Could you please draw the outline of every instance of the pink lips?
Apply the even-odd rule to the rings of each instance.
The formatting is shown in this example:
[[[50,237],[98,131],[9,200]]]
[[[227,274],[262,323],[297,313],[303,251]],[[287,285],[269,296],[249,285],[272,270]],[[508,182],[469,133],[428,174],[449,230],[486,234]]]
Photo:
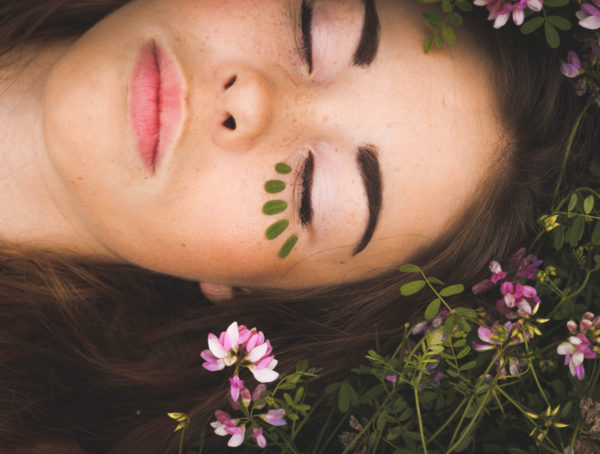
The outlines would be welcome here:
[[[130,84],[129,111],[130,122],[135,134],[137,151],[145,167],[153,173],[169,147],[174,142],[182,117],[182,102],[183,84],[181,76],[172,58],[154,42],[149,42],[142,47],[134,67]]]

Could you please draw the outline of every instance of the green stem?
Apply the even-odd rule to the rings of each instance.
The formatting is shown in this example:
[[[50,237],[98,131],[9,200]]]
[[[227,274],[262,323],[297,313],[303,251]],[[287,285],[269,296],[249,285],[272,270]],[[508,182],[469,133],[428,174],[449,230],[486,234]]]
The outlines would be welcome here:
[[[347,454],[354,445],[362,436],[366,432],[376,419],[380,413],[385,407],[390,398],[389,395],[378,408],[375,413],[368,422],[363,428],[346,447],[341,454]]]
[[[569,295],[564,295],[559,289],[560,295],[562,295],[561,299],[550,313],[548,318],[552,318],[552,317],[556,312],[562,304],[563,302],[576,296],[584,290],[587,284],[592,273],[590,270],[586,270],[586,275],[582,284],[577,290]]]
[[[305,423],[309,420],[311,416],[321,403],[325,397],[325,396],[326,395],[322,394],[317,402],[313,405],[312,405],[310,410],[307,414],[302,420],[298,426],[295,430],[295,433],[293,430],[292,433],[291,438],[294,439],[297,434],[301,429]]]
[[[426,283],[429,287],[434,293],[437,297],[444,305],[452,315],[455,315],[455,311],[449,306],[445,300],[437,291],[430,282],[429,280],[421,269],[419,267],[419,271]]]
[[[431,435],[427,441],[428,443],[432,441],[442,432],[444,428],[448,426],[456,416],[465,403],[467,399],[463,399],[461,402],[446,421],[433,435]]]
[[[536,425],[535,420],[528,415],[526,411],[503,390],[502,387],[497,387],[496,389],[514,406],[526,416],[532,424]]]
[[[316,448],[321,445],[320,443],[332,417],[335,410],[331,410],[328,415],[325,422],[322,427],[321,431],[314,446],[316,450]]]
[[[544,393],[538,378],[537,374],[533,365],[533,361],[534,360],[530,359],[530,369],[532,373],[537,386],[547,406],[549,407],[551,406],[549,401]]]
[[[462,441],[467,435],[469,433],[476,422],[483,409],[489,398],[490,393],[492,388],[490,387],[487,391],[475,414],[471,420],[468,426],[463,430],[462,434],[458,439],[448,450],[445,454],[450,454],[458,446],[459,446]]]
[[[419,430],[424,454],[427,454],[427,446],[424,434],[423,428],[422,415],[421,417],[420,405],[417,387],[413,387],[416,408],[419,427]]]
[[[178,453],[181,454],[183,453],[183,448],[185,429],[186,431],[185,425],[182,429],[181,435],[180,436],[180,440]]]
[[[474,392],[470,397],[467,403],[466,408],[461,417],[450,441],[450,445],[453,446],[457,444],[453,442],[457,436],[460,429],[473,400],[474,400],[476,394],[475,391],[476,387],[480,384],[483,379],[488,373],[495,363],[498,358],[500,358],[504,351],[504,349],[499,349],[497,353],[494,357],[478,380],[474,388]]]
[[[553,206],[560,191],[560,187],[565,175],[567,163],[576,134],[580,124],[584,116],[588,109],[593,103],[593,101],[589,101],[586,105],[582,111],[579,115],[570,134],[567,146],[561,167],[560,174],[555,187],[553,198]]]
[[[595,219],[600,219],[600,217],[599,216],[595,216],[588,214],[582,213],[568,212],[560,211],[556,211],[555,214],[565,215],[573,217],[581,217]]]

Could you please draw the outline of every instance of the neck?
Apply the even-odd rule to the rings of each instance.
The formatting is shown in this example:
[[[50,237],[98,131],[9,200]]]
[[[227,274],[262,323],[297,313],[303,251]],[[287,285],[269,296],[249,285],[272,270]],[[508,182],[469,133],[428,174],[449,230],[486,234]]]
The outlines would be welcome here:
[[[47,78],[54,65],[69,48],[74,40],[65,40],[42,46],[34,45],[17,49],[2,58],[0,62],[0,139],[0,242],[26,247],[61,250],[92,256],[107,256],[111,255],[94,237],[90,230],[64,198],[59,196],[64,189],[46,152],[43,124],[43,99]]]

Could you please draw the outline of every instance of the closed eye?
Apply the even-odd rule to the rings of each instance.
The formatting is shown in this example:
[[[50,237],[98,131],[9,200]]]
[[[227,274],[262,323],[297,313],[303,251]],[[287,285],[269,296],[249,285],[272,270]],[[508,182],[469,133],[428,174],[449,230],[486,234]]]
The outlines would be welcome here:
[[[311,74],[313,65],[312,58],[312,32],[311,34],[312,24],[313,10],[312,6],[308,4],[307,0],[302,0],[301,11],[301,21],[302,43],[300,50],[300,52],[304,61],[308,67],[309,74]]]
[[[311,198],[314,164],[314,159],[312,154],[310,151],[305,161],[302,176],[302,187],[301,200],[299,210],[299,216],[302,226],[307,225],[312,219],[313,210],[312,209],[312,196]]]

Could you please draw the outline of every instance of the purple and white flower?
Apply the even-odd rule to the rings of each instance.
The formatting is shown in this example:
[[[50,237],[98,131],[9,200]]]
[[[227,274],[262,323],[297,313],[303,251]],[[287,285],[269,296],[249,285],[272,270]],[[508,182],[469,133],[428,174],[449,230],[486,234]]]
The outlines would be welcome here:
[[[233,418],[227,413],[220,410],[215,410],[215,416],[217,420],[210,423],[211,427],[213,427],[215,434],[219,436],[223,436],[232,435],[228,442],[228,446],[233,447],[238,447],[243,443],[245,435],[245,425],[238,426],[239,419]]]
[[[583,3],[581,6],[581,10],[576,12],[576,15],[579,20],[579,25],[584,28],[589,29],[595,30],[600,28],[600,0],[590,0],[592,3]]]
[[[515,24],[519,26],[523,23],[525,15],[525,9],[528,8],[531,10],[538,12],[542,10],[543,0],[475,0],[474,4],[478,6],[483,6],[487,7],[489,13],[488,20],[494,20],[494,28],[498,29],[505,25],[509,20],[511,16]]]

